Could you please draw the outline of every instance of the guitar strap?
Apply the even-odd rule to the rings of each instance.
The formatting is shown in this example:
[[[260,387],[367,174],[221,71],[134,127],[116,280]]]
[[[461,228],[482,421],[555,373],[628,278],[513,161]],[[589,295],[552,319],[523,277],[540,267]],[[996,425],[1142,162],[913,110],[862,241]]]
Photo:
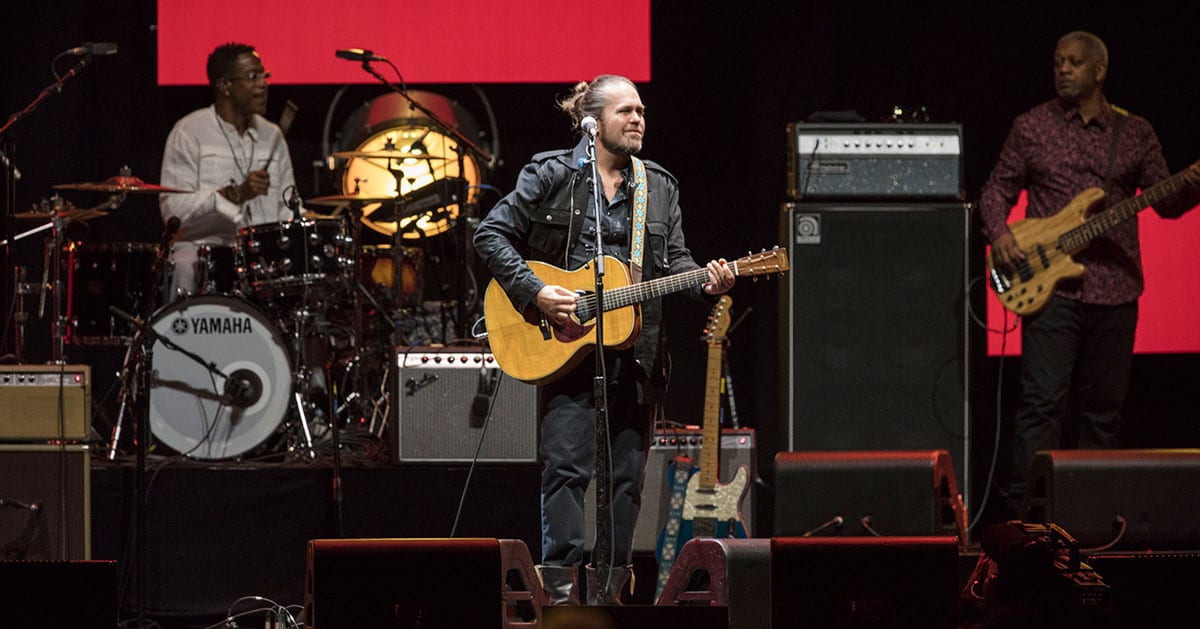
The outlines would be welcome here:
[[[1112,178],[1116,155],[1118,140],[1125,118],[1128,115],[1122,109],[1115,106],[1110,106],[1113,116],[1112,123],[1113,127],[1106,172],[1104,180],[1105,186],[1109,188],[1108,192],[1112,192],[1113,188]]]
[[[631,233],[631,245],[630,266],[632,283],[637,283],[641,281],[643,269],[642,265],[644,245],[644,232],[647,207],[647,188],[645,167],[642,161],[635,156],[631,156],[634,178],[633,211]]]

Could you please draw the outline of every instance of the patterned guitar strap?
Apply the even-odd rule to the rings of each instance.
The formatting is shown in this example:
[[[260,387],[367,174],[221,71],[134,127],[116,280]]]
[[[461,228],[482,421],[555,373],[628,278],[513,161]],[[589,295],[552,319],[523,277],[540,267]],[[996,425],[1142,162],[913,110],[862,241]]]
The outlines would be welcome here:
[[[643,269],[642,265],[644,246],[644,232],[647,204],[647,189],[645,168],[642,160],[636,157],[631,157],[634,177],[633,212],[632,218],[630,267],[632,282],[637,283],[641,281]]]

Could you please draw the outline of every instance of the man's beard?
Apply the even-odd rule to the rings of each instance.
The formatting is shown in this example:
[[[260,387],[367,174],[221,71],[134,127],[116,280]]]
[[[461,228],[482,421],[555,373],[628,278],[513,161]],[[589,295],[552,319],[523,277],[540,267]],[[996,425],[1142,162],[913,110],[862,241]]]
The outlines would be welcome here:
[[[642,148],[642,141],[624,141],[614,144],[602,138],[602,143],[608,151],[614,154],[629,157],[635,156]]]

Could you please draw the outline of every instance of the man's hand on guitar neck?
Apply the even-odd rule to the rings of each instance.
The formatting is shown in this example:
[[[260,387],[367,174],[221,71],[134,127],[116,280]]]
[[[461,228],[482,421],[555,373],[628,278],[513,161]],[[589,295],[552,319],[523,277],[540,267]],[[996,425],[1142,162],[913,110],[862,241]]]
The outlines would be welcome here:
[[[702,287],[704,293],[710,295],[716,295],[725,293],[733,287],[735,282],[735,275],[728,266],[725,259],[722,258],[718,260],[712,260],[708,262],[707,267],[709,279]]]
[[[1022,261],[1026,259],[1024,252],[1019,247],[1013,234],[1010,232],[999,236],[992,244],[992,248],[991,252],[993,264],[1007,270],[1012,270]]]
[[[561,286],[553,285],[545,285],[536,295],[535,299],[538,309],[545,314],[550,321],[557,323],[566,323],[570,316],[576,311],[576,293]]]

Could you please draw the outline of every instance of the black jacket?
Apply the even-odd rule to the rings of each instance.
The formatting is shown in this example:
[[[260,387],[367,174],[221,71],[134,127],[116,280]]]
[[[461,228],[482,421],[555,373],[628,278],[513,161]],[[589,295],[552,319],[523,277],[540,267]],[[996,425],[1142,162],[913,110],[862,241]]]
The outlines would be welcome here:
[[[538,260],[564,268],[570,249],[584,245],[581,233],[585,214],[590,209],[591,170],[580,166],[586,163],[586,145],[582,140],[575,148],[539,153],[522,170],[514,190],[498,203],[481,222],[474,236],[475,248],[518,311],[523,312],[534,304],[534,297],[545,284],[531,272],[524,260]],[[648,194],[643,261],[643,281],[700,268],[685,245],[676,179],[655,162],[645,161]],[[660,356],[662,307],[660,298],[641,303],[642,327],[634,346],[634,357],[644,375],[653,375]],[[691,291],[698,299],[703,294],[697,284]],[[628,251],[622,261],[628,263]]]

